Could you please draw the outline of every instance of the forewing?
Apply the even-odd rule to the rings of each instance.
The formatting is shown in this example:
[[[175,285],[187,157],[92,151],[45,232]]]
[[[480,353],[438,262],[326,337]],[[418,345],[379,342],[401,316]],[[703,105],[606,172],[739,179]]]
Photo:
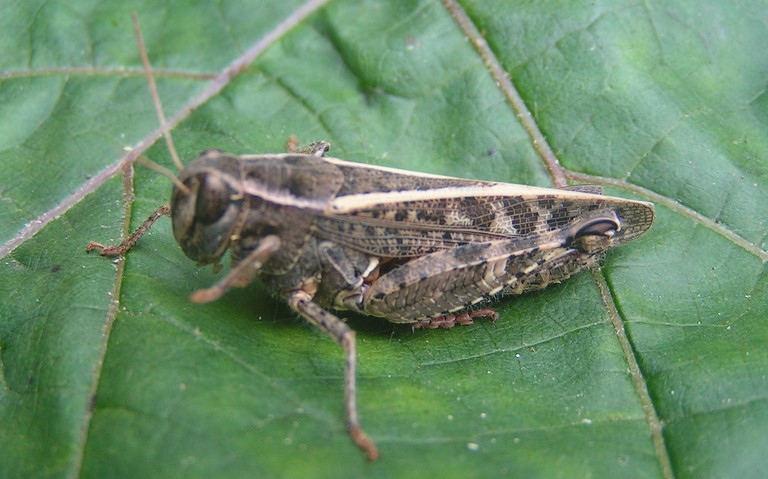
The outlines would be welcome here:
[[[631,227],[633,237],[645,230],[652,220],[652,210],[644,203],[573,191],[545,189],[506,184],[489,184],[480,186],[452,187],[421,191],[399,191],[384,193],[349,195],[335,200],[330,211],[319,217],[316,224],[318,237],[322,237],[377,256],[388,257],[414,257],[470,243],[481,243],[503,239],[534,237],[562,229],[579,219],[604,212],[614,212],[621,219],[623,215],[649,224],[641,229]],[[619,233],[617,243],[627,239]]]
[[[643,233],[653,223],[653,206],[648,203],[603,196],[601,187],[589,185],[572,186],[562,189],[551,189],[512,184],[462,179],[359,164],[327,157],[322,160],[333,165],[343,174],[344,183],[330,207],[316,219],[316,236],[380,257],[409,258],[472,243],[483,243],[502,239],[535,237],[564,228],[585,217],[603,213],[615,215],[621,223],[613,244],[623,243]]]

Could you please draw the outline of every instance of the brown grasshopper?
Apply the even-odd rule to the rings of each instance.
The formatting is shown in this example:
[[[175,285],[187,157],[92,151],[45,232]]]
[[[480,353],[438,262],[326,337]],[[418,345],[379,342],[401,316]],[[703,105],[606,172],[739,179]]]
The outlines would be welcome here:
[[[325,156],[329,145],[321,141],[298,153],[237,156],[209,149],[183,168],[175,182],[170,204],[160,208],[122,244],[110,248],[93,242],[87,247],[104,255],[124,254],[160,216],[171,215],[174,235],[185,254],[199,264],[217,264],[229,250],[233,270],[211,288],[193,293],[192,301],[204,303],[220,298],[232,286],[245,286],[258,276],[272,293],[286,301],[290,308],[339,343],[345,351],[344,391],[347,429],[353,441],[374,461],[378,456],[377,448],[360,426],[356,400],[356,347],[354,331],[329,310],[348,311],[421,327],[450,327],[456,324],[470,324],[475,316],[496,319],[495,311],[478,306],[497,296],[522,294],[559,282],[595,264],[608,248],[630,241],[645,232],[655,220],[651,203],[604,196],[600,187],[586,186],[552,189],[447,177],[353,163]]]

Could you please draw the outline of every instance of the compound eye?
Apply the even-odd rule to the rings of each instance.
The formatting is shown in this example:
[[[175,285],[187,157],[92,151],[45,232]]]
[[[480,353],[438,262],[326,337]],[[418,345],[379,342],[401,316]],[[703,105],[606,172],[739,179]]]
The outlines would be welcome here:
[[[199,184],[195,204],[195,220],[207,225],[215,222],[221,218],[227,210],[230,204],[230,191],[228,186],[219,176],[208,174],[198,178]]]

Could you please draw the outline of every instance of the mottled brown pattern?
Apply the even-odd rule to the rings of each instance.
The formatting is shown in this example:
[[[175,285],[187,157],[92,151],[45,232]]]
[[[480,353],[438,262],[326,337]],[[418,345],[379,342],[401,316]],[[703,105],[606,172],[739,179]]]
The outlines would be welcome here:
[[[616,235],[615,244],[619,244],[635,237],[647,228],[654,212],[643,203],[596,195],[584,194],[576,198],[560,198],[555,190],[551,190],[552,194],[544,197],[521,195],[506,197],[456,196],[418,201],[394,202],[387,204],[367,205],[351,212],[322,214],[316,219],[317,237],[325,238],[374,255],[388,257],[403,257],[418,256],[470,243],[493,241],[505,238],[532,237],[565,228],[584,216],[604,212],[617,211],[620,219],[625,218],[629,220]],[[475,187],[465,187],[470,193]],[[634,218],[642,222],[638,224],[633,223]]]
[[[235,263],[246,259],[268,235],[278,237],[281,247],[261,266],[261,277],[276,294],[286,295],[296,288],[306,289],[307,278],[313,278],[311,291],[322,291],[321,304],[326,307],[347,308],[401,322],[418,321],[426,317],[457,311],[497,294],[517,294],[558,282],[594,263],[606,249],[630,240],[647,230],[653,221],[653,207],[647,203],[603,196],[599,187],[583,186],[557,190],[426,175],[356,164],[304,154],[235,156],[212,150],[186,167],[180,178],[193,194],[174,193],[174,233],[187,254],[198,262],[215,262],[228,248]],[[369,264],[387,265],[384,269]]]

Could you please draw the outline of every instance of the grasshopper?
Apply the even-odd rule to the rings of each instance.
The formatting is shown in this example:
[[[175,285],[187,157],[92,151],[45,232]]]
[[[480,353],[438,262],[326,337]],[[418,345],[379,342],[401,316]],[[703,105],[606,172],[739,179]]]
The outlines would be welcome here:
[[[440,176],[350,162],[326,156],[330,144],[319,142],[297,152],[283,154],[235,155],[209,149],[183,168],[174,182],[170,205],[162,206],[124,242],[114,247],[91,242],[87,248],[108,255],[124,254],[160,216],[171,215],[174,236],[186,256],[200,264],[218,265],[228,250],[233,264],[231,271],[211,288],[195,292],[190,298],[200,304],[218,299],[232,287],[243,287],[258,276],[271,293],[284,300],[293,311],[343,346],[345,357],[344,396],[347,430],[353,442],[375,461],[379,450],[361,427],[356,402],[356,344],[354,331],[332,311],[350,311],[416,327],[447,328],[457,324],[468,324],[478,317],[497,318],[494,310],[479,306],[498,296],[523,294],[559,282],[595,264],[609,248],[631,241],[649,229],[655,219],[652,203],[605,196],[598,186],[582,186],[554,189]]]

